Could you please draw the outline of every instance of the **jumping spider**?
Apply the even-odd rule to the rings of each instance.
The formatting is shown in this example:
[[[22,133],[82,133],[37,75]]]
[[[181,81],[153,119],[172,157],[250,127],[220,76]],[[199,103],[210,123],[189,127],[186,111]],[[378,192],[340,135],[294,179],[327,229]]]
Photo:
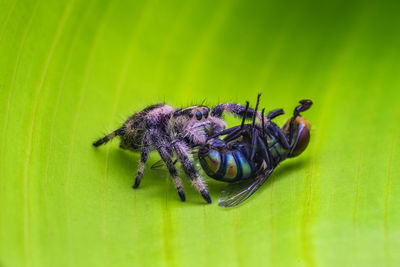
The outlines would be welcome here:
[[[193,147],[207,143],[207,138],[225,129],[227,125],[221,118],[223,112],[225,111],[234,115],[244,117],[251,118],[255,110],[249,109],[245,115],[245,107],[232,103],[224,103],[216,106],[211,110],[205,106],[193,106],[181,109],[177,109],[165,104],[152,105],[134,114],[118,129],[93,143],[96,148],[117,136],[121,139],[120,147],[126,149],[136,152],[141,152],[141,159],[138,168],[135,182],[132,188],[138,188],[145,169],[145,164],[149,156],[150,150],[156,150],[166,165],[172,178],[181,200],[185,201],[185,195],[182,184],[172,158],[176,157],[181,164],[184,171],[190,178],[194,186],[208,203],[211,203],[211,198],[202,179],[190,158],[190,151]],[[261,114],[257,114],[260,119]]]

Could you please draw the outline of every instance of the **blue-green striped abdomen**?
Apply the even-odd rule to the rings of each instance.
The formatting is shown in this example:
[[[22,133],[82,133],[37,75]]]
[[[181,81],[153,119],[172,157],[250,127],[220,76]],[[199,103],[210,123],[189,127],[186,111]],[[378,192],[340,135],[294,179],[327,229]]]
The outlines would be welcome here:
[[[233,150],[210,150],[208,154],[204,156],[199,156],[201,166],[207,175],[217,180],[228,182],[234,182],[240,180],[249,178],[252,176],[254,169],[254,165],[248,158],[249,153],[245,153],[248,151],[243,151],[235,149]]]

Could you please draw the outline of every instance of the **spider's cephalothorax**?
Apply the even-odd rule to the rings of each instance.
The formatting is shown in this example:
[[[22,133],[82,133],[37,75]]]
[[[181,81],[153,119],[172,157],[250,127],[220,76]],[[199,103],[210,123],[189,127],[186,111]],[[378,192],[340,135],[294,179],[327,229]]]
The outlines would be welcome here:
[[[190,151],[193,147],[205,144],[207,138],[217,133],[226,128],[226,124],[221,118],[223,110],[239,116],[244,116],[245,112],[245,107],[231,103],[224,103],[213,108],[211,112],[207,106],[193,106],[182,109],[177,109],[165,104],[152,105],[133,115],[124,123],[122,127],[93,143],[95,147],[107,142],[116,136],[120,136],[121,140],[120,147],[126,149],[136,152],[141,152],[141,159],[138,167],[136,179],[133,187],[137,189],[143,176],[145,165],[151,150],[156,150],[166,165],[173,180],[175,186],[182,201],[185,201],[185,196],[180,178],[174,164],[173,157],[176,157],[181,164],[184,171],[190,178],[194,186],[208,203],[211,203],[211,199],[203,181],[190,158]],[[248,110],[246,116],[250,118],[254,114],[254,110]]]

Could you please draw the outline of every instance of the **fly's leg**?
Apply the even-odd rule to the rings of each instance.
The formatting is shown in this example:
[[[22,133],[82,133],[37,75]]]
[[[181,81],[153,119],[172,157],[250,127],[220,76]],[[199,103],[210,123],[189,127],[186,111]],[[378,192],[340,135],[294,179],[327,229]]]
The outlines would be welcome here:
[[[214,135],[213,135],[207,139],[212,139],[223,135],[227,135],[237,132],[239,129],[240,131],[240,126],[237,126],[230,128],[222,131]]]
[[[270,153],[268,146],[266,146],[260,136],[257,136],[257,142],[260,148],[261,154],[267,165],[267,168],[271,168],[272,165]]]
[[[178,159],[182,166],[184,171],[189,177],[191,179],[192,183],[195,188],[209,204],[212,202],[211,198],[204,183],[198,173],[193,163],[190,159],[187,146],[182,142],[176,141],[173,145],[173,147]]]
[[[254,128],[252,129],[251,140],[251,147],[250,156],[250,160],[253,161],[255,156],[257,145],[257,133],[256,128]]]
[[[227,143],[239,137],[243,134],[243,130],[244,129],[240,128],[233,131],[222,140],[226,143]],[[238,127],[240,126],[235,126]]]
[[[289,132],[289,136],[288,140],[290,145],[292,144],[294,135],[294,122],[297,117],[300,116],[300,113],[309,109],[313,103],[311,100],[305,99],[306,100],[301,100],[299,101],[300,105],[296,107],[293,113],[293,116],[290,121]]]
[[[256,152],[257,138],[258,135],[257,130],[255,127],[255,123],[256,115],[258,107],[261,94],[258,94],[257,101],[256,105],[255,112],[253,115],[252,127],[251,140],[251,144],[252,144],[250,156],[251,161],[253,161]],[[264,119],[263,117],[262,120]]]
[[[246,105],[242,121],[241,125],[239,129],[238,128],[237,130],[238,126],[232,128],[235,128],[235,130],[234,130],[223,139],[226,143],[237,138],[241,136],[245,127],[245,120],[247,116],[249,107],[249,103],[250,102],[246,101]],[[262,120],[262,123],[264,123],[264,120]]]
[[[272,132],[275,137],[279,140],[283,147],[283,148],[287,149],[290,147],[289,142],[287,138],[283,133],[281,129],[275,124],[274,123],[270,123],[267,127],[270,132]]]
[[[225,130],[220,132],[215,135],[211,136],[209,139],[215,138],[219,136],[226,135],[226,137],[222,140],[226,143],[230,142],[230,141],[235,139],[242,135],[242,130],[244,129],[245,125],[245,120],[247,116],[249,107],[249,103],[250,102],[246,101],[246,106],[243,115],[242,122],[240,126],[236,126]]]
[[[276,118],[276,117],[284,114],[284,110],[282,109],[277,109],[270,111],[267,116],[268,121],[269,120],[273,120],[272,119]]]

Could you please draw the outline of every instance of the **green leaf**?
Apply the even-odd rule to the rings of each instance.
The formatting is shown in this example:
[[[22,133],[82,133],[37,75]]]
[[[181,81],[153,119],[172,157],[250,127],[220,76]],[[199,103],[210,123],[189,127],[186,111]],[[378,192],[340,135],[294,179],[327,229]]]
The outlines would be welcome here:
[[[399,6],[393,1],[215,1],[207,0],[179,1],[90,1],[0,0],[0,266],[294,266],[398,266],[400,262],[400,167],[399,132],[400,110],[400,33]],[[263,93],[261,106],[267,109],[284,108],[287,114],[276,120],[281,126],[301,98],[310,98],[316,103],[304,115],[312,123],[311,144],[300,157],[283,162],[261,188],[241,206],[225,209],[216,206],[219,195],[226,184],[207,179],[213,203],[208,206],[189,183],[185,181],[186,203],[181,203],[167,172],[147,169],[139,190],[132,190],[139,155],[121,150],[116,140],[95,150],[91,145],[94,140],[119,127],[127,117],[149,105],[163,101],[179,108],[204,101],[210,106],[223,102],[254,103],[258,92]],[[160,159],[154,152],[149,159],[149,166]],[[238,120],[226,117],[229,125],[239,124]]]

